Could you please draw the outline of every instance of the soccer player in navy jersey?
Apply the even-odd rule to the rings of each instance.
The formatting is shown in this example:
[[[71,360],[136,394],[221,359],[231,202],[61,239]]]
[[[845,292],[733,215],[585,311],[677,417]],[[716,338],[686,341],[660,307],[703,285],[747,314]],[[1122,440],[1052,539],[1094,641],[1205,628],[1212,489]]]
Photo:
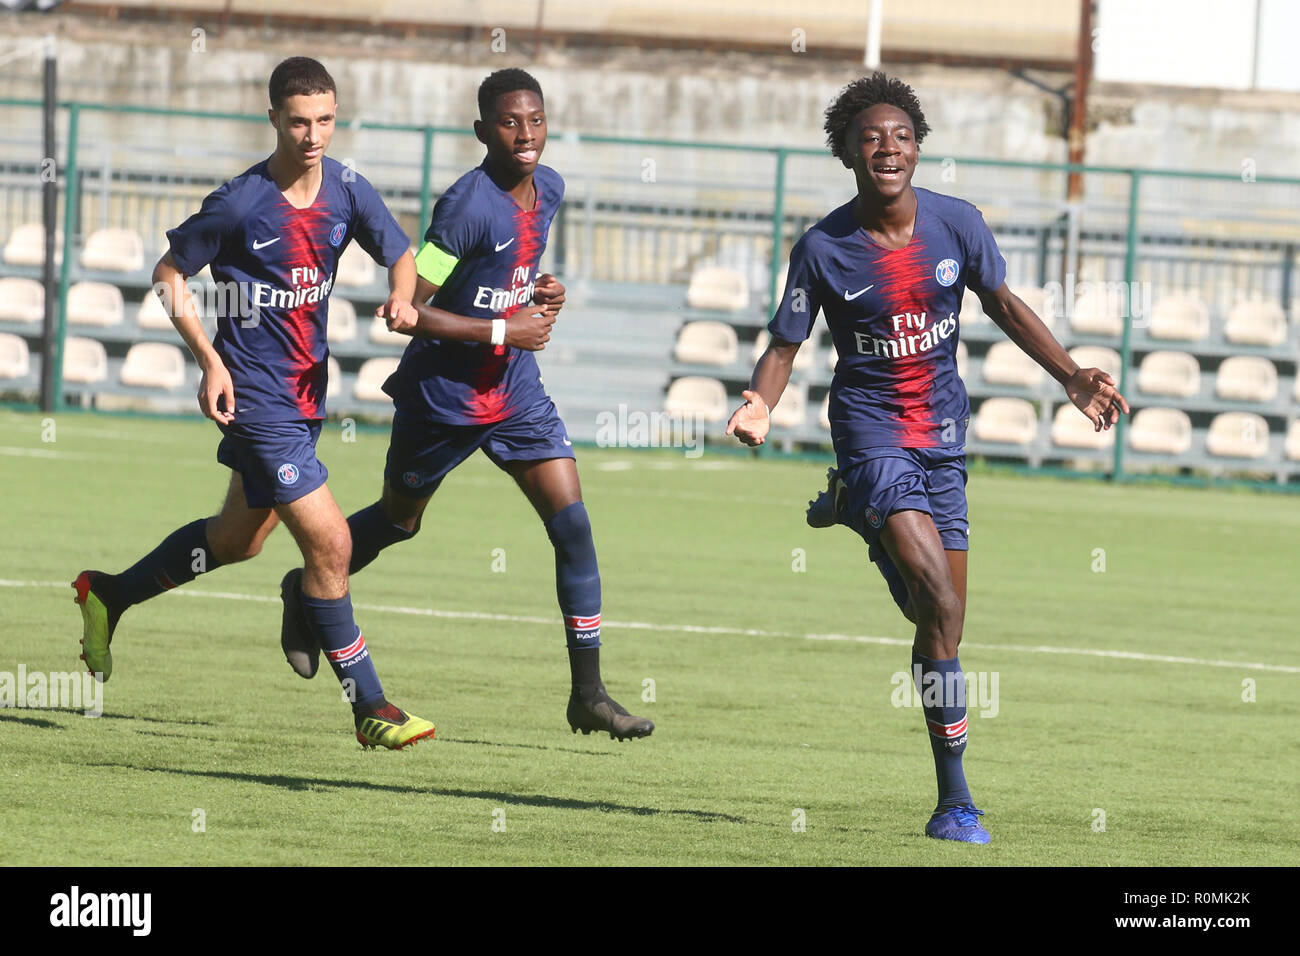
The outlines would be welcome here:
[[[809,337],[819,311],[824,312],[839,358],[831,388],[829,415],[837,461],[827,491],[811,504],[807,521],[816,528],[842,522],[863,537],[901,612],[916,626],[912,657],[937,773],[939,800],[924,832],[934,838],[984,844],[990,840],[967,786],[961,761],[968,737],[963,676],[958,656],[966,602],[968,532],[964,454],[970,404],[955,363],[961,300],[967,286],[976,292],[987,315],[1061,384],[1070,400],[1100,430],[1111,427],[1129,407],[1105,371],[1079,368],[1036,315],[1005,284],[1005,263],[979,211],[967,202],[911,186],[921,142],[929,129],[914,91],[899,80],[877,73],[848,85],[826,111],[825,128],[830,152],[855,174],[858,195],[810,228],[794,245],[784,295],[768,327],[772,337],[726,430],[747,445],[762,445],[769,428],[769,414],[785,390],[799,345]]]
[[[349,517],[353,546],[350,574],[368,565],[384,547],[414,537],[431,496],[450,471],[479,449],[516,481],[542,520],[555,551],[557,591],[569,655],[572,685],[567,717],[573,732],[607,731],[618,740],[648,736],[654,723],[631,715],[606,693],[599,669],[601,592],[597,559],[571,443],[552,402],[543,389],[534,352],[544,347],[565,289],[553,276],[536,273],[551,223],[563,198],[564,182],[554,170],[538,164],[546,141],[546,117],[541,87],[523,70],[505,69],[487,76],[478,90],[479,119],[473,126],[487,153],[482,164],[459,178],[440,198],[416,259],[418,324],[391,326],[413,336],[396,371],[383,386],[396,407],[380,500]],[[298,570],[288,572],[281,587],[285,605],[282,642],[289,663],[305,678],[315,673],[315,653],[311,632],[303,630],[294,598]]]
[[[270,77],[268,114],[277,136],[275,153],[207,196],[199,212],[168,233],[169,248],[155,268],[154,280],[177,329],[203,371],[197,399],[202,410],[223,432],[216,459],[233,471],[221,513],[183,525],[132,567],[116,575],[83,570],[73,583],[83,616],[83,657],[91,671],[107,679],[113,670],[109,643],[125,610],[223,565],[254,557],[280,520],[290,529],[304,556],[301,605],[304,617],[352,701],[356,734],[363,746],[398,749],[435,734],[433,725],[387,702],[363,635],[354,620],[348,589],[350,538],[346,520],[326,486],[327,470],[314,453],[325,412],[327,365],[326,306],[342,251],[353,240],[388,269],[390,296],[378,312],[390,323],[413,321],[414,263],[407,238],[366,179],[324,156],[333,131],[337,107],[335,83],[320,62],[296,56],[279,64]],[[218,317],[216,338],[209,343],[184,280],[209,265],[215,282],[239,293],[223,297],[239,306]]]

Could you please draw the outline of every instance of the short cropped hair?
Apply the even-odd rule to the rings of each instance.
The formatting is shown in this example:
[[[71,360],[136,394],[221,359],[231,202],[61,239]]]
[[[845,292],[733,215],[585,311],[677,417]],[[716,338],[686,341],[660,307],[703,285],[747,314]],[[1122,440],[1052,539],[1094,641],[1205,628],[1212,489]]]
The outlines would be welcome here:
[[[284,100],[290,96],[332,93],[337,97],[337,90],[333,78],[320,62],[309,57],[298,56],[287,59],[278,64],[272,72],[268,86],[269,97],[272,108],[279,109],[283,106]]]

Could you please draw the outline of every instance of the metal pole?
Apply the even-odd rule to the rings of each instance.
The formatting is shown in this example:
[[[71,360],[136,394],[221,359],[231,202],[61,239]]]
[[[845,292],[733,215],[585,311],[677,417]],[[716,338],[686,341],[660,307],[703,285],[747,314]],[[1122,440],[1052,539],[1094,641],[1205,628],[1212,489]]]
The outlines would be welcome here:
[[[1134,282],[1138,233],[1138,213],[1141,175],[1136,169],[1130,172],[1130,182],[1124,277],[1128,306],[1122,334],[1120,371],[1118,384],[1121,394],[1125,394],[1130,380],[1131,350],[1131,337],[1134,311]],[[1112,480],[1122,480],[1124,475],[1123,465],[1126,419],[1121,415],[1115,427],[1116,431],[1113,458]]]
[[[47,35],[44,42],[44,58],[43,159],[40,165],[43,182],[44,259],[42,277],[44,289],[44,308],[40,379],[41,383],[41,411],[52,412],[59,400],[55,374],[58,333],[56,324],[58,287],[55,276],[58,188],[56,125],[57,99],[56,51],[53,35]]]
[[[779,304],[776,300],[776,291],[781,260],[784,228],[784,199],[787,150],[779,147],[776,151],[776,163],[773,208],[772,248],[770,257],[769,294],[770,310],[773,315]]]
[[[78,222],[77,209],[79,190],[79,171],[77,159],[80,106],[75,102],[69,105],[68,130],[65,170],[63,255],[58,286],[58,315],[53,374],[54,410],[62,409],[62,354],[66,331],[67,296],[71,264],[74,252],[74,238]]]
[[[881,62],[881,42],[883,7],[883,0],[871,0],[864,51],[864,67],[873,70],[877,70]]]
[[[432,127],[425,127],[423,131],[423,163],[420,198],[421,217],[420,224],[420,230],[415,243],[418,248],[423,242],[424,232],[431,220],[432,202],[432,166],[434,131]]]
[[[1093,0],[1080,0],[1080,19],[1073,84],[1074,94],[1072,98],[1067,136],[1069,164],[1084,164],[1086,140],[1086,112],[1088,91],[1092,70],[1092,26]],[[1067,179],[1067,205],[1068,228],[1061,280],[1064,286],[1071,272],[1077,276],[1080,256],[1079,245],[1080,219],[1082,212],[1084,189],[1083,173],[1070,172]],[[1065,304],[1072,313],[1073,302]]]

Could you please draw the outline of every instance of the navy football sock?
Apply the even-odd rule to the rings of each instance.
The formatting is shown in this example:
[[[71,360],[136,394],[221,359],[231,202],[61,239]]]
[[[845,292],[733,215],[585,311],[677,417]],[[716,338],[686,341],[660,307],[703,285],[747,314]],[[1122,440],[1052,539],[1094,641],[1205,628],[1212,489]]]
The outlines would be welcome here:
[[[192,581],[198,575],[222,566],[209,549],[206,533],[206,525],[209,519],[203,518],[194,521],[174,531],[151,552],[131,567],[115,576],[105,589],[111,593],[102,595],[120,611],[149,599],[165,591]]]
[[[352,551],[348,576],[355,574],[374,560],[382,549],[399,542],[408,540],[416,534],[392,523],[385,515],[381,504],[377,502],[355,513],[347,518],[352,540]]]
[[[336,599],[315,598],[304,593],[301,598],[301,604],[310,626],[341,685],[348,691],[354,710],[370,710],[384,706],[384,694],[363,635],[354,620],[350,594]]]
[[[555,551],[557,597],[564,620],[567,646],[572,650],[600,647],[600,622],[601,592],[599,572],[589,517],[583,503],[579,501],[566,507],[545,522],[545,527]]]
[[[969,805],[972,800],[964,775],[962,760],[967,741],[967,716],[964,675],[958,658],[935,660],[924,656],[912,649],[913,676],[921,696],[938,782],[938,801],[936,810]]]

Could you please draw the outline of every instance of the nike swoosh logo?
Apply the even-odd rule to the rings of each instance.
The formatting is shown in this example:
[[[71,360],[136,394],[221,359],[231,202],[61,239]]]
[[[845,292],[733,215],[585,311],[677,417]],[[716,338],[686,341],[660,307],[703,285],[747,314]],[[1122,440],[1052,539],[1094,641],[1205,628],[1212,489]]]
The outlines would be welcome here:
[[[874,283],[857,292],[852,294],[845,290],[844,295],[844,299],[847,301],[852,301],[869,290],[874,287]]]
[[[272,239],[260,242],[255,240],[252,245],[252,249],[255,251],[279,241],[281,237],[278,236]]]
[[[572,446],[572,442],[568,439],[566,438],[562,440],[564,445],[568,446]]]
[[[506,242],[495,246],[495,250],[499,252],[506,248],[514,242],[517,237],[513,237]]]

